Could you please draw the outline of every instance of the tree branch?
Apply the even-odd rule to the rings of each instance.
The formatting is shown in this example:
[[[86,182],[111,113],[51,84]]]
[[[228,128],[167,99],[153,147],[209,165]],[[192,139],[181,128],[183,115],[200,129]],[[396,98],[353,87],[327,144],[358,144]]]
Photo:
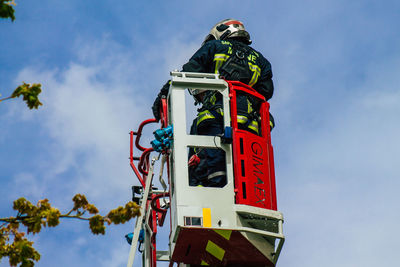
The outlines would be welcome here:
[[[65,215],[61,215],[58,217],[63,218],[73,218],[83,220],[89,221],[91,219],[89,218],[81,217],[77,215],[73,215],[73,216],[66,214]]]

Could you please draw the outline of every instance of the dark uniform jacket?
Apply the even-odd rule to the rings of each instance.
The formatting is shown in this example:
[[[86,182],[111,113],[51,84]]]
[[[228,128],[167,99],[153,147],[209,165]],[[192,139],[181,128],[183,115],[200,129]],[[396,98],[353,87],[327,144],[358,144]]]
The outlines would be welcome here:
[[[239,46],[247,52],[244,59],[247,66],[248,67],[249,77],[246,81],[241,81],[249,85],[262,95],[268,100],[272,97],[274,89],[272,78],[271,63],[259,52],[236,39],[229,39],[225,40],[212,40],[205,43],[190,59],[187,63],[183,65],[183,72],[219,73],[220,68],[231,58]],[[153,112],[157,119],[159,102],[162,96],[168,94],[169,86],[169,81],[163,87],[153,105]],[[228,79],[237,80],[231,77],[224,77]]]
[[[271,65],[269,61],[259,52],[237,40],[231,39],[225,40],[227,41],[215,40],[209,41],[200,48],[183,67],[183,72],[218,73],[219,68],[225,63],[232,54],[233,50],[233,45],[243,46],[248,49],[247,61],[249,70],[250,70],[252,76],[248,84],[262,95],[268,100],[272,97],[274,88],[273,86]]]
[[[249,85],[262,95],[268,100],[272,97],[274,88],[273,88],[271,65],[263,55],[252,48],[235,39],[222,40],[214,40],[206,42],[190,59],[183,67],[183,72],[217,73],[221,74],[228,80],[239,80]],[[199,185],[215,187],[221,187],[226,184],[225,155],[222,150],[214,149],[200,149],[200,151],[191,148],[189,152],[189,159],[195,154],[201,159],[199,165],[189,167],[189,185],[194,186]],[[212,96],[205,101],[191,127],[191,134],[208,135],[216,135],[223,133],[223,122],[217,118],[222,116],[222,99],[218,98],[218,94],[212,94]],[[239,96],[238,99],[238,123],[248,129],[256,133],[258,132],[258,122],[247,113],[249,102],[246,97],[243,97],[243,105],[239,105]],[[163,87],[153,106],[153,111],[156,116],[159,112],[157,107],[162,96],[168,94],[169,86],[169,81]],[[244,113],[239,116],[239,106],[243,106]],[[236,57],[238,51],[243,53]],[[241,70],[237,72],[230,72],[237,69]]]

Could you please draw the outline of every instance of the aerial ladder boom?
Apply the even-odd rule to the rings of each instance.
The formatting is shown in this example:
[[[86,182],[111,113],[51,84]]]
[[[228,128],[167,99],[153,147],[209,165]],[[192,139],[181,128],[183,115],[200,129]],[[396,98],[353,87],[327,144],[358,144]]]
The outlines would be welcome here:
[[[140,138],[139,132],[131,132],[131,165],[143,188],[141,201],[142,215],[137,220],[128,265],[132,266],[136,248],[134,244],[141,229],[145,232],[144,266],[155,266],[157,259],[170,261],[170,266],[176,263],[180,266],[200,265],[217,266],[241,265],[246,266],[275,266],[284,243],[283,226],[283,215],[277,210],[274,166],[269,123],[269,105],[260,94],[250,87],[242,83],[220,79],[218,74],[172,72],[168,98],[163,100],[162,117],[162,128],[172,125],[173,131],[168,146],[161,150],[164,161],[162,167],[167,166],[169,188],[162,191],[153,190],[152,185],[153,170],[156,157],[150,160],[149,156],[154,148],[143,148],[135,141],[136,146],[146,155],[139,158],[133,157],[133,136]],[[187,133],[186,116],[185,90],[189,88],[203,90],[216,90],[223,96],[223,119],[225,130],[225,136],[210,136],[192,135]],[[227,183],[221,188],[189,186],[188,153],[190,148],[211,149],[219,149],[225,151]],[[258,135],[238,128],[236,100],[238,94],[245,94],[259,103],[260,131]],[[164,223],[166,208],[170,209],[170,222],[169,251],[156,252],[155,239],[156,228]],[[161,206],[160,199],[168,199],[168,205]],[[156,120],[147,120],[141,127]],[[134,164],[134,159],[139,160],[138,167]]]

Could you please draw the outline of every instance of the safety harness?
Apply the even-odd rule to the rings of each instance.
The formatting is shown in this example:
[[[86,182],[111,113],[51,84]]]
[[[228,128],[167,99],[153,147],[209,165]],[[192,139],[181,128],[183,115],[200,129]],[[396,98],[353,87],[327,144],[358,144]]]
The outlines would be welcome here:
[[[232,42],[232,53],[226,61],[222,65],[218,70],[219,74],[223,77],[228,80],[233,80],[242,82],[246,84],[249,84],[251,80],[253,75],[249,67],[247,58],[251,52],[251,48],[239,42]]]

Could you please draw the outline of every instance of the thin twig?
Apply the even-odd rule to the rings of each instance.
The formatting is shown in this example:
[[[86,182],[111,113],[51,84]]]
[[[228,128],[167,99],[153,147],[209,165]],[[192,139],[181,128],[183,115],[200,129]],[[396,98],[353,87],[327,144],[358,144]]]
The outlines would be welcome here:
[[[74,218],[82,220],[86,220],[89,221],[90,219],[91,218],[87,218],[81,217],[77,215],[72,216],[68,215],[60,215],[59,218]]]
[[[0,99],[0,102],[6,100],[13,98],[15,97],[11,96],[6,98]]]
[[[25,221],[35,218],[31,216],[21,216],[14,218],[15,217],[9,218],[0,218],[0,222],[4,222],[3,226],[8,223],[17,222],[21,222],[25,220]],[[90,218],[80,217],[85,213],[82,213],[78,215],[72,215],[71,217],[70,213],[66,213],[68,214],[62,214],[58,217],[61,218],[72,218],[84,220],[90,220]],[[44,216],[40,218],[42,219],[47,218]]]
[[[74,210],[75,209],[72,209],[65,215],[69,216]]]

